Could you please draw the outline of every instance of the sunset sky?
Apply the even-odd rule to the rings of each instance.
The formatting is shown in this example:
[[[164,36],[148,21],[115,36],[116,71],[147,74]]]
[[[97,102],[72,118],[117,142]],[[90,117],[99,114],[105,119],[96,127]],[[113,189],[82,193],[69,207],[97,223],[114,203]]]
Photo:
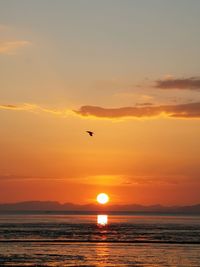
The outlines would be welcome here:
[[[97,194],[104,191],[109,195],[111,204],[123,204],[132,203],[145,204],[182,205],[200,203],[200,41],[200,1],[194,0],[82,0],[0,0],[0,119],[1,123],[0,136],[0,203],[33,200],[47,200],[85,204],[94,202]],[[95,134],[92,138],[84,131],[93,130]]]

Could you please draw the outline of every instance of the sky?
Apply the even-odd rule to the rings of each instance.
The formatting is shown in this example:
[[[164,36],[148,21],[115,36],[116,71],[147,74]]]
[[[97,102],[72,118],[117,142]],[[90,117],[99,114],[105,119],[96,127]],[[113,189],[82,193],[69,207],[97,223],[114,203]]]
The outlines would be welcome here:
[[[33,200],[48,200],[81,204],[94,203],[97,194],[104,191],[109,195],[111,204],[129,204],[134,203],[146,205],[158,204],[167,205],[192,205],[200,202],[200,75],[199,71],[200,53],[200,1],[194,0],[108,0],[15,0],[0,0],[0,119],[1,123],[0,136],[0,203]],[[91,138],[85,131],[92,130],[95,134]]]

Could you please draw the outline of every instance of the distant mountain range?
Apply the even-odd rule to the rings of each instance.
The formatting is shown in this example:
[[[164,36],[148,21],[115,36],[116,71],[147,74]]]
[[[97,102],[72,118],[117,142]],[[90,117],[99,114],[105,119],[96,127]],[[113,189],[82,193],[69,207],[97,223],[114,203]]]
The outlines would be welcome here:
[[[35,211],[42,212],[77,212],[75,213],[82,212],[103,212],[118,213],[116,212],[125,213],[162,213],[195,214],[200,214],[200,204],[193,205],[189,206],[168,206],[157,205],[145,206],[136,204],[122,205],[111,205],[111,204],[103,206],[104,205],[92,204],[81,205],[70,203],[66,203],[62,204],[58,202],[52,201],[27,201],[24,202],[0,204],[0,212],[4,212],[6,211],[11,212],[24,211],[37,212]]]

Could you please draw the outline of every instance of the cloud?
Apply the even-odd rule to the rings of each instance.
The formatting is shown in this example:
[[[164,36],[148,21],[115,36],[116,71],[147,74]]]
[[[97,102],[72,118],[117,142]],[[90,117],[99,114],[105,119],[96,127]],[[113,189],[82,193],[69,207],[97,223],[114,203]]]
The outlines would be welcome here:
[[[61,117],[65,117],[70,114],[73,114],[74,116],[74,112],[68,109],[58,109],[41,106],[36,104],[25,103],[23,104],[16,105],[12,104],[0,104],[0,110],[18,111],[26,111],[36,113],[49,113],[53,115],[56,115]]]
[[[4,105],[0,105],[0,110],[31,110],[32,108],[32,106],[28,104],[19,105],[7,104],[2,104]]]
[[[58,109],[46,107],[35,104],[31,104],[27,103],[19,105],[9,104],[4,104],[0,105],[0,110],[17,111],[15,112],[23,111],[32,112],[38,114],[43,113],[47,113],[61,117],[65,118],[69,115],[78,115],[84,117],[109,118],[107,119],[128,118],[151,118],[163,115],[168,117],[175,118],[200,118],[200,101],[195,103],[179,104],[175,105],[145,106],[124,107],[118,108],[106,108],[95,106],[83,106],[78,110],[62,109]]]
[[[154,87],[161,89],[175,89],[192,90],[200,90],[200,77],[189,77],[191,78],[186,78],[178,79],[170,78],[156,81],[156,85]]]
[[[36,181],[40,180],[47,181],[66,181],[68,179],[69,181],[68,177],[62,178],[58,177],[36,176],[29,175],[29,176],[13,174],[0,174],[0,181]]]
[[[198,178],[193,176],[181,175],[166,175],[160,174],[162,175],[149,175],[131,176],[123,176],[124,180],[122,184],[123,185],[131,186],[134,185],[159,185],[157,184],[164,185],[172,185],[192,183],[196,183],[198,182]]]
[[[163,114],[167,115],[168,117],[187,118],[200,118],[200,102],[196,102],[198,103],[193,103],[174,105],[166,105],[154,106],[136,107],[132,107],[110,108],[106,108],[95,106],[82,106],[78,111],[74,111],[75,113],[84,117],[95,116],[93,117],[102,118],[120,118],[131,117],[135,118],[150,117],[154,117],[159,116]]]
[[[16,50],[19,50],[17,49],[25,47],[31,44],[31,42],[24,40],[20,40],[18,41],[8,41],[0,42],[0,54],[2,54],[11,55],[16,54]]]
[[[134,105],[139,106],[152,106],[154,104],[150,102],[146,102],[144,103],[137,103]]]

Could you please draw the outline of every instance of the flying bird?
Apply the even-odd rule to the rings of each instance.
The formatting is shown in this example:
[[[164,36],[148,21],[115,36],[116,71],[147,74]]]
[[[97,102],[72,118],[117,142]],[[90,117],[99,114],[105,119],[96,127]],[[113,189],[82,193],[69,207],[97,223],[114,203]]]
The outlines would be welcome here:
[[[94,134],[94,132],[90,131],[85,131],[91,136],[95,135]]]

